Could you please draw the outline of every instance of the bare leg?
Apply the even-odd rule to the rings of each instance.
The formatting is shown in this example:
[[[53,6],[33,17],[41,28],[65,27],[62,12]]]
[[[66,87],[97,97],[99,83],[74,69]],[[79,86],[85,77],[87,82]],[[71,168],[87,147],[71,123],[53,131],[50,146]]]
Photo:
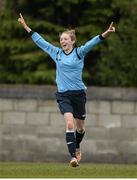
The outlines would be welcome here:
[[[69,113],[64,113],[64,117],[66,125],[66,131],[75,131],[75,126],[74,121],[73,114],[68,112]]]
[[[84,131],[85,133],[85,121],[84,120],[76,119],[75,118],[76,127],[77,131],[81,133],[81,135]]]

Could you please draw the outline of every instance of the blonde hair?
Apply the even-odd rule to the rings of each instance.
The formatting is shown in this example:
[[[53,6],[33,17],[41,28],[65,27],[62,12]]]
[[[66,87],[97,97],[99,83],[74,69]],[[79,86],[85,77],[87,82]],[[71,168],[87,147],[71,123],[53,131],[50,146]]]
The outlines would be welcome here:
[[[64,33],[70,35],[71,40],[75,42],[76,42],[76,33],[75,29],[68,29],[64,31],[60,34],[60,36]]]

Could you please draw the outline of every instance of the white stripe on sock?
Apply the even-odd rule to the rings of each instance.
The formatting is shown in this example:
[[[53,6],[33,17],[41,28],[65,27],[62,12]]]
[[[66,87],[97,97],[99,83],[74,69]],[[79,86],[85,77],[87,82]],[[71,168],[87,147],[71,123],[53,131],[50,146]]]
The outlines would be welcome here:
[[[66,133],[72,132],[72,133],[76,132],[73,130],[66,130]]]

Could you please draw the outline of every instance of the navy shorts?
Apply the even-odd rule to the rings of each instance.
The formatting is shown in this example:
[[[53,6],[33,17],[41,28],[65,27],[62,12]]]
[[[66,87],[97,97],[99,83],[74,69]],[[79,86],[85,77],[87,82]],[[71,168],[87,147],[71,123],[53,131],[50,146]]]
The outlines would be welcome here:
[[[86,110],[85,106],[86,102],[86,94],[84,90],[74,90],[74,91],[58,92],[56,92],[56,99],[58,103],[59,107],[60,110],[62,114],[67,113],[65,112],[70,112],[72,113],[74,118],[78,118],[79,119],[84,120],[86,116],[85,113],[86,115]]]

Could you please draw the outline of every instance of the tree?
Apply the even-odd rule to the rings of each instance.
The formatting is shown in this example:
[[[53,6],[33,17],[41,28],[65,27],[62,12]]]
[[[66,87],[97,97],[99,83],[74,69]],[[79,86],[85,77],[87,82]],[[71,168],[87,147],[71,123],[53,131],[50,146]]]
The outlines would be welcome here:
[[[58,40],[60,32],[69,27],[75,28],[77,33],[78,45],[82,44],[92,37],[105,31],[110,22],[114,21],[116,28],[116,33],[111,36],[100,45],[96,47],[86,56],[85,63],[85,67],[83,77],[84,81],[87,85],[106,86],[137,86],[136,72],[137,66],[136,60],[137,54],[136,55],[137,34],[135,26],[137,19],[136,13],[137,11],[137,0],[126,0],[122,1],[116,0],[38,0],[29,1],[25,0],[14,0],[10,1],[6,0],[5,8],[6,8],[0,11],[0,20],[1,24],[0,35],[0,57],[1,55],[0,64],[0,68],[1,74],[0,79],[0,83],[8,83],[51,84],[55,84],[55,64],[47,54],[42,52],[39,48],[35,46],[24,30],[20,26],[17,21],[18,15],[21,11],[28,23],[35,31],[39,32],[42,36],[55,45],[59,46]]]
[[[106,43],[101,49],[101,58],[97,60],[97,62],[94,67],[94,70],[92,67],[91,72],[95,75],[93,78],[93,84],[98,85],[98,84],[104,86],[118,86],[129,87],[133,86],[137,87],[137,75],[136,77],[137,65],[136,59],[137,55],[136,47],[137,41],[137,33],[135,25],[136,25],[137,19],[136,15],[135,15],[137,11],[137,2],[136,0],[130,1],[123,1],[113,0],[111,4],[111,9],[113,10],[116,24],[116,28],[117,30],[115,35],[110,37]]]

